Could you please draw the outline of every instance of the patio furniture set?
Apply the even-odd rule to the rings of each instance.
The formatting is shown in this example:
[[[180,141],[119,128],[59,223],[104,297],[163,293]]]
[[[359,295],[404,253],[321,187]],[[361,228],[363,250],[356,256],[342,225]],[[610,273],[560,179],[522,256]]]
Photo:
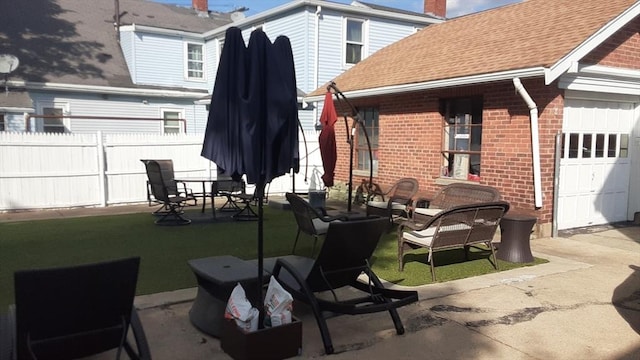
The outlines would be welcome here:
[[[371,268],[369,261],[383,234],[389,231],[390,225],[397,224],[399,271],[403,270],[406,252],[427,247],[432,280],[436,280],[434,253],[445,249],[464,248],[467,255],[469,247],[483,243],[490,251],[493,264],[497,269],[500,250],[505,249],[517,261],[529,261],[529,235],[533,225],[530,217],[520,215],[512,217],[513,226],[502,234],[517,238],[498,250],[498,258],[492,240],[509,209],[509,204],[500,200],[500,194],[493,188],[472,184],[453,184],[447,186],[430,199],[419,198],[412,207],[417,188],[417,180],[404,178],[385,193],[378,192],[379,200],[366,205],[366,214],[339,214],[331,217],[324,209],[315,208],[298,194],[286,194],[299,227],[291,255],[263,259],[264,278],[258,279],[258,260],[244,260],[231,256],[217,256],[187,261],[198,282],[198,291],[189,315],[193,325],[203,332],[221,338],[222,349],[233,354],[243,347],[236,331],[231,333],[224,317],[226,303],[235,285],[241,283],[253,304],[260,303],[262,294],[257,291],[272,276],[297,300],[308,305],[316,319],[326,355],[335,351],[326,319],[338,315],[357,315],[387,311],[398,334],[404,334],[404,328],[396,309],[418,301],[417,291],[387,289]],[[0,360],[19,358],[71,358],[115,348],[119,354],[123,349],[131,359],[151,359],[149,348],[133,303],[139,258],[132,258],[103,263],[53,269],[20,271],[15,273],[16,303],[0,323],[3,349]],[[192,196],[191,192],[174,188],[172,182],[167,183],[160,164],[151,160],[146,162],[151,194],[162,204],[157,213],[180,223],[183,203]],[[298,338],[291,347],[283,347],[277,358],[295,356],[301,337],[301,327],[297,324],[286,329],[288,336],[282,336],[280,342]],[[310,256],[294,255],[301,232],[313,237],[314,245]],[[44,297],[56,309],[42,308],[40,299]],[[130,328],[136,343],[132,345],[125,335]],[[325,236],[316,257],[315,250],[319,236]]]
[[[206,211],[207,198],[210,198],[212,215],[216,219],[215,197],[225,197],[227,202],[217,211],[231,211],[235,213],[231,217],[237,220],[257,220],[257,215],[251,207],[257,200],[254,193],[247,193],[245,180],[236,181],[230,178],[213,179],[206,177],[194,177],[176,178],[174,173],[172,160],[153,160],[143,159],[147,175],[147,197],[149,204],[160,204],[160,207],[152,213],[160,217],[154,222],[159,225],[188,225],[192,221],[184,216],[184,208],[188,206],[196,206],[200,197],[202,201],[202,214]],[[202,192],[194,192],[185,185],[189,183],[201,183]],[[211,184],[208,192],[206,184]]]

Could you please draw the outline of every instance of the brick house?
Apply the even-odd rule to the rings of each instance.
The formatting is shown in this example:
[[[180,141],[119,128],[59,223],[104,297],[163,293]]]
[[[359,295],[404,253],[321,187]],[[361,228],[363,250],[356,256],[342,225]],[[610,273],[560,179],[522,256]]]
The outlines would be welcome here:
[[[449,183],[459,181],[475,181],[498,188],[512,207],[534,213],[538,217],[537,236],[550,236],[560,229],[633,220],[640,207],[640,184],[630,180],[640,175],[640,124],[638,120],[640,99],[640,3],[634,0],[528,0],[522,2],[450,20],[424,29],[379,51],[334,79],[338,87],[357,108],[374,142],[374,160],[370,161],[357,132],[354,160],[354,185],[368,176],[370,167],[374,168],[374,181],[388,186],[400,177],[409,176],[419,179],[421,193],[428,194]],[[349,170],[349,146],[345,141],[346,131],[340,120],[336,127],[339,159],[335,179],[347,182]],[[425,11],[439,7],[444,12],[445,0],[425,0]],[[309,94],[306,101],[322,101],[326,88],[322,87]]]

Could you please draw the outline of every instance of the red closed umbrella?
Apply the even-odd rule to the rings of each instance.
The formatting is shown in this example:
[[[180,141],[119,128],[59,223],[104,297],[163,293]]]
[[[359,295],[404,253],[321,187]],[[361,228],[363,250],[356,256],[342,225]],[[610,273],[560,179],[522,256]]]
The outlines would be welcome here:
[[[321,114],[320,121],[322,125],[322,129],[319,138],[319,145],[321,156],[323,163],[324,173],[321,177],[326,187],[330,187],[334,185],[334,174],[337,158],[337,151],[334,125],[337,121],[337,114],[332,97],[332,93],[328,91],[325,96],[324,106]]]

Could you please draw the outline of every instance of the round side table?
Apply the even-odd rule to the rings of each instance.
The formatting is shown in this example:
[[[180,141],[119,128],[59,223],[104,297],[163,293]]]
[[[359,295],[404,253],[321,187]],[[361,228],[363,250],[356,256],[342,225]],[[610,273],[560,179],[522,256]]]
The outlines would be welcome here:
[[[537,221],[535,216],[520,214],[511,214],[507,213],[503,217],[500,223],[501,233],[501,241],[497,253],[497,258],[501,260],[517,263],[526,263],[534,261],[530,246],[530,237],[532,229]]]

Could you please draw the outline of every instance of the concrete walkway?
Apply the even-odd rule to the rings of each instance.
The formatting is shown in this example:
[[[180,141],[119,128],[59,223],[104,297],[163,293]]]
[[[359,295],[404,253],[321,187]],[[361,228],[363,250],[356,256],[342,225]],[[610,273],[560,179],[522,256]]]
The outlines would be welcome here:
[[[640,226],[618,227],[604,226],[565,234],[561,237],[532,240],[533,255],[549,259],[549,263],[528,268],[522,268],[461,280],[418,287],[420,302],[399,309],[406,329],[405,335],[396,335],[390,317],[385,313],[356,316],[342,316],[327,321],[337,353],[329,358],[336,359],[573,359],[640,359]],[[197,290],[188,289],[174,292],[141,296],[136,299],[154,359],[226,359],[230,357],[222,351],[218,340],[196,330],[189,321],[188,313]],[[303,349],[300,358],[314,358],[324,356],[322,342],[313,316],[300,305],[294,312],[303,322]],[[28,219],[14,212],[12,221]],[[0,221],[6,221],[11,214],[0,214]],[[144,206],[137,211],[149,211]],[[63,216],[72,216],[63,210]]]

